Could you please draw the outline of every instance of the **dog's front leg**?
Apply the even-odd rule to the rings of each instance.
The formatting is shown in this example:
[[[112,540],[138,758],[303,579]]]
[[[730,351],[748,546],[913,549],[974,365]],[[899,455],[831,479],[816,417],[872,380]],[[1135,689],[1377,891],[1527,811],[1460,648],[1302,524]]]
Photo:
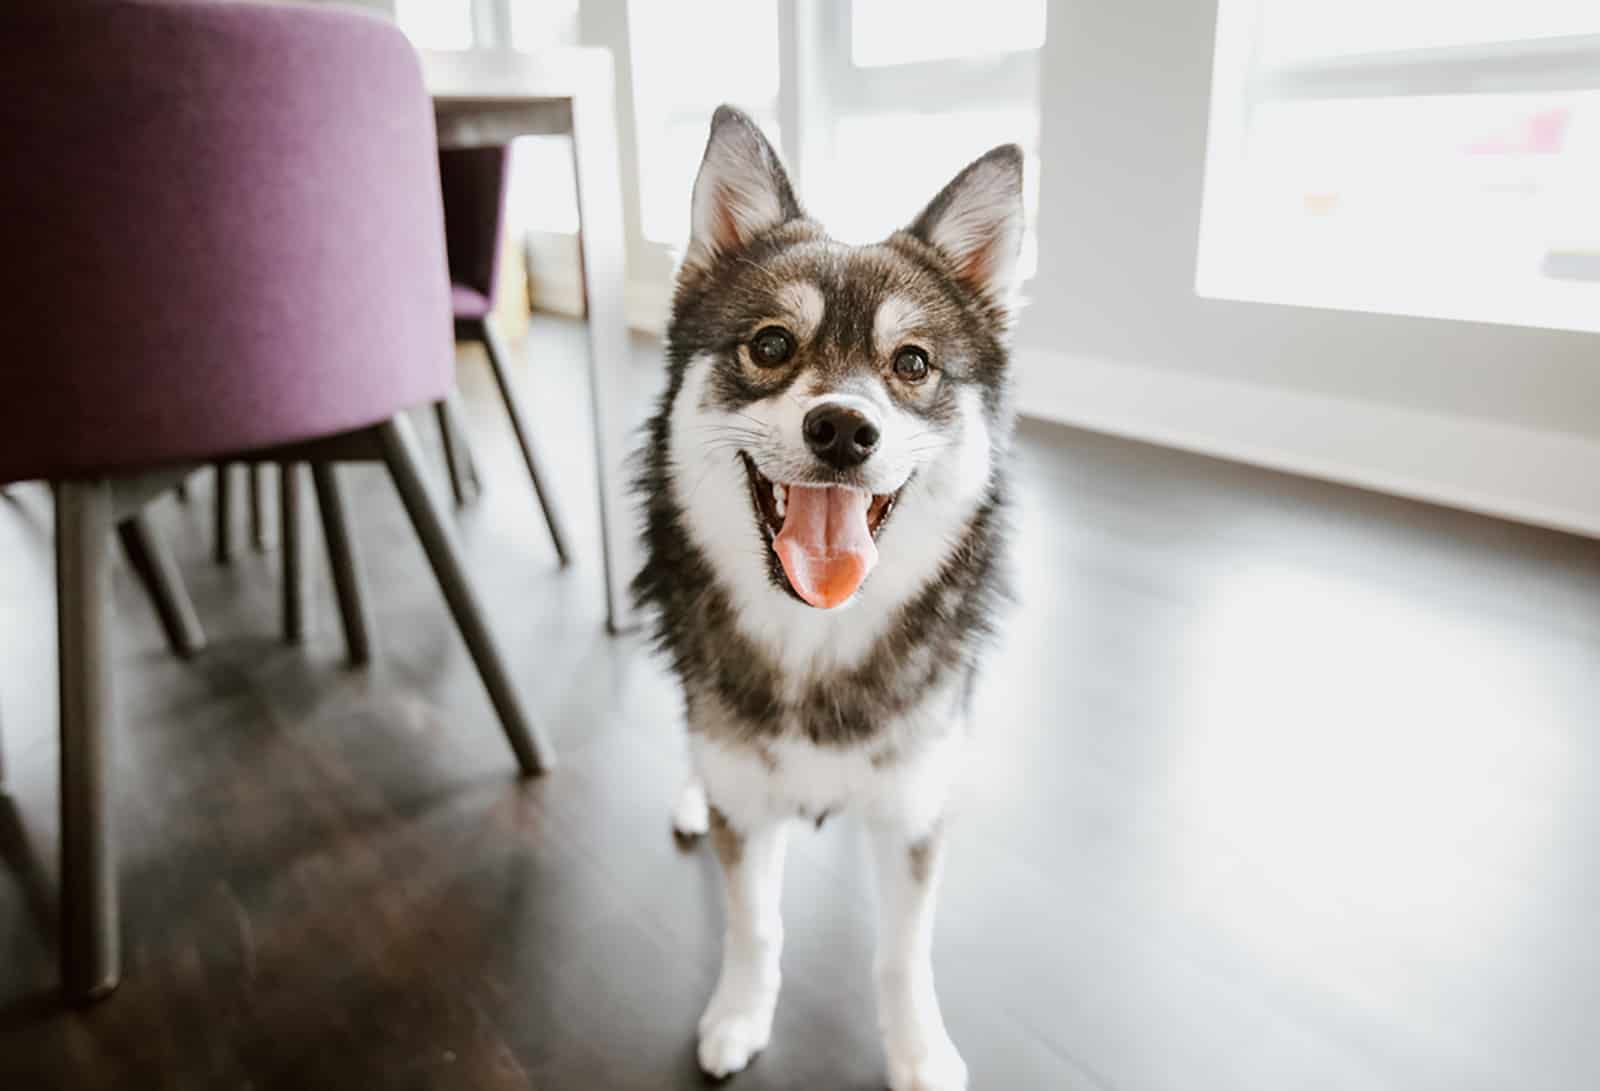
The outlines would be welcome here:
[[[786,823],[769,819],[740,830],[713,806],[710,811],[710,831],[724,877],[726,917],[722,966],[716,989],[700,1021],[698,1057],[702,1071],[718,1078],[741,1070],[768,1044],[780,982],[780,958],[783,934],[780,906]]]
[[[942,867],[943,837],[938,823],[923,831],[896,820],[882,818],[869,824],[879,892],[878,950],[875,965],[879,1015],[892,1091],[963,1091],[967,1085],[967,1069],[945,1028],[935,990],[931,954],[936,894]]]

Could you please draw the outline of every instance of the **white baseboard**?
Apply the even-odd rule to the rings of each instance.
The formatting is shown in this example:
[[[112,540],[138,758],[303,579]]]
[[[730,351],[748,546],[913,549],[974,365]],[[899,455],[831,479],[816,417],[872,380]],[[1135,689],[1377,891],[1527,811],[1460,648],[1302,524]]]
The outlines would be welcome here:
[[[1600,537],[1600,442],[1576,435],[1531,430],[1498,423],[1106,361],[1023,346],[1017,352],[1019,410],[1025,415],[1592,537]]]

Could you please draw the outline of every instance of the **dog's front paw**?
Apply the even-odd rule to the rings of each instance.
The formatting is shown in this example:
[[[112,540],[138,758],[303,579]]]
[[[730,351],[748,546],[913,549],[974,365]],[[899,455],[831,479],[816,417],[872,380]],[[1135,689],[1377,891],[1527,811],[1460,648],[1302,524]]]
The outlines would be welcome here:
[[[964,1062],[948,1036],[941,1036],[931,1047],[916,1055],[896,1055],[892,1049],[889,1056],[889,1084],[891,1091],[964,1091],[967,1087],[967,1070]]]
[[[702,1071],[711,1076],[721,1078],[743,1070],[755,1055],[767,1046],[771,1036],[772,1013],[770,1009],[765,1012],[719,1011],[709,1009],[701,1020],[698,1059]]]

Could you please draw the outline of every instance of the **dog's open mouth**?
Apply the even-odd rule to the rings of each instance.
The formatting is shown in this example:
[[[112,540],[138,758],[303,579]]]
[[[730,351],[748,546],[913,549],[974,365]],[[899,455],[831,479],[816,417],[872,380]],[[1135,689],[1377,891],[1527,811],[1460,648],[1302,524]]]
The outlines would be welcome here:
[[[850,599],[878,561],[876,541],[904,487],[890,494],[874,494],[852,486],[774,482],[763,475],[748,454],[740,452],[750,483],[754,512],[790,590],[807,603],[818,608],[831,609]]]

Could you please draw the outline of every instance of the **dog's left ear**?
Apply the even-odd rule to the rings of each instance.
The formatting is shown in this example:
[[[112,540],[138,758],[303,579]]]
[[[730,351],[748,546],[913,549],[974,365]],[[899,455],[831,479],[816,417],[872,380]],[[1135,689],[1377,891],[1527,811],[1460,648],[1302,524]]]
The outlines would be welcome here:
[[[1023,235],[1024,213],[1022,194],[1023,156],[1017,144],[999,145],[966,167],[933,199],[908,229],[910,234],[940,251],[950,263],[955,279],[981,297],[1005,309],[1010,307],[1015,286],[1015,272]]]
[[[693,189],[690,242],[685,257],[685,266],[705,268],[721,254],[740,251],[764,232],[803,215],[778,156],[753,120],[737,109],[726,105],[717,108],[712,120],[707,146]]]

